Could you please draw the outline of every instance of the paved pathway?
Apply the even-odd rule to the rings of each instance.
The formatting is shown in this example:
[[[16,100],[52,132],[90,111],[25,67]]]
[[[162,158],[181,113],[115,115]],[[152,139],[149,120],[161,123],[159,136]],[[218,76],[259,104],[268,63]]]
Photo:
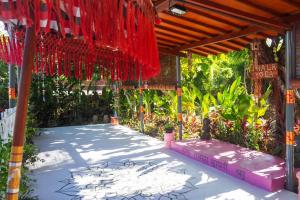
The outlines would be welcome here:
[[[280,199],[285,200],[296,200],[296,194],[285,191],[270,193],[208,167],[176,153],[163,148],[163,143],[155,139],[138,133],[122,126],[107,125],[95,125],[64,127],[48,129],[43,132],[41,136],[37,137],[36,142],[40,150],[39,156],[45,162],[39,162],[32,166],[33,176],[37,181],[35,187],[40,200],[143,200],[199,200],[206,199],[213,200],[217,199],[240,200]]]

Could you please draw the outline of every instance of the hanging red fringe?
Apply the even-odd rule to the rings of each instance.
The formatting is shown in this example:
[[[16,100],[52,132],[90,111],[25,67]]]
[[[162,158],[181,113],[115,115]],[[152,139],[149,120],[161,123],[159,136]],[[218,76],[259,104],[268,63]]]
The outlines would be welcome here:
[[[14,3],[8,0],[9,6],[5,5],[8,2],[0,2],[0,16],[6,20],[16,19],[26,26],[32,26],[34,21],[30,17],[30,7],[34,9],[35,29],[37,37],[34,72],[41,72],[51,76],[56,74],[60,76],[64,74],[67,77],[74,75],[76,79],[92,79],[95,70],[98,69],[99,76],[111,76],[111,80],[138,80],[141,76],[146,80],[158,74],[160,69],[159,59],[156,38],[154,30],[155,12],[151,0],[49,0],[18,0]],[[22,51],[24,44],[24,34],[17,33],[12,39],[3,36],[0,40],[0,59],[13,64],[21,65],[22,59]]]

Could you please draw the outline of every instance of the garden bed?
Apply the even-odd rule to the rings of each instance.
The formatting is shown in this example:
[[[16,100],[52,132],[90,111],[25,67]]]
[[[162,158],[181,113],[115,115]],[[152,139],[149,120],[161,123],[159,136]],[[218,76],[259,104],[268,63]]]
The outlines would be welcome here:
[[[202,163],[213,167],[232,176],[236,177],[249,183],[269,191],[275,191],[283,188],[284,186],[285,177],[284,160],[274,156],[235,145],[217,140],[213,139],[214,140],[190,140],[182,142],[171,142],[171,149],[189,157]]]

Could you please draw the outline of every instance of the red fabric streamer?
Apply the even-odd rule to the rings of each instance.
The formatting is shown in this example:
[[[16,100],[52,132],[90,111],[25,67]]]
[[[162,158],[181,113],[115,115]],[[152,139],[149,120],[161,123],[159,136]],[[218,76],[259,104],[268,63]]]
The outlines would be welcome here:
[[[138,80],[142,73],[142,78],[146,80],[158,74],[160,69],[159,59],[156,38],[154,30],[154,26],[156,15],[151,0],[49,0],[23,0],[6,6],[0,1],[0,15],[4,20],[17,19],[25,23],[26,26],[32,26],[32,21],[29,10],[32,7],[34,11],[35,29],[37,37],[35,55],[35,66],[34,70],[36,73],[41,72],[52,76],[56,74],[60,76],[64,74],[67,77],[72,77],[73,71],[76,79],[92,79],[96,67],[100,76],[108,78],[109,75],[112,80]],[[16,33],[12,41],[3,36],[0,41],[0,59],[6,62],[20,65],[22,61],[22,53],[24,38],[24,32]]]

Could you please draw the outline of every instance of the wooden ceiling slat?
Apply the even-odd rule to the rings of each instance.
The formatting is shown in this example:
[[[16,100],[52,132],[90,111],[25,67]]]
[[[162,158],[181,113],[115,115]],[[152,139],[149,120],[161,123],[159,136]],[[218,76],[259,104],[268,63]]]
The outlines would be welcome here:
[[[187,42],[190,40],[187,39],[172,35],[162,32],[158,32],[157,30],[156,35],[159,36],[165,37],[170,39],[172,39],[170,38],[178,40],[179,41]]]
[[[199,16],[199,18],[204,17],[217,22],[223,24],[225,24],[236,30],[240,30],[241,28],[239,24],[235,23],[220,17],[213,15],[210,14],[202,11],[198,9],[196,9],[192,7],[187,6],[188,12],[190,12],[194,14]]]
[[[222,15],[226,15],[230,17],[237,18],[240,20],[253,24],[258,26],[265,27],[276,30],[283,30],[291,28],[287,24],[271,19],[259,16],[255,14],[251,14],[231,7],[215,3],[215,2],[204,0],[187,0],[186,2],[196,7],[197,6],[204,9],[211,11],[216,12]]]
[[[237,0],[237,1],[249,6],[250,6],[261,11],[269,14],[273,16],[274,17],[279,16],[282,14],[278,12],[268,7],[267,7],[255,2],[247,0]]]
[[[170,55],[174,55],[182,57],[187,57],[187,54],[179,52],[173,51],[172,49],[164,48],[159,48],[159,52],[165,54]]]
[[[177,20],[180,20],[191,23],[192,24],[205,27],[206,28],[216,31],[220,33],[226,33],[229,31],[227,30],[217,26],[212,25],[208,23],[203,22],[198,20],[194,20],[194,19],[183,16],[178,16],[172,15],[172,19],[173,18]],[[168,12],[164,12],[164,14],[168,14]]]
[[[216,43],[232,39],[244,36],[255,33],[261,30],[262,29],[256,26],[252,26],[254,27],[249,27],[245,29],[240,31],[234,32],[227,34],[217,36],[213,38],[210,38],[202,40],[188,44],[180,46],[180,47],[176,49],[179,50],[179,51],[194,48],[200,46],[204,46],[204,45],[212,43]]]
[[[190,51],[193,53],[195,53],[203,56],[206,57],[211,54],[204,51],[198,49],[194,49]]]
[[[201,50],[199,51],[207,52],[209,54],[213,55],[217,55],[221,53],[222,53],[222,51],[218,51],[212,48],[208,48],[208,47],[203,46],[201,47],[197,47],[196,50]]]
[[[199,16],[199,19],[202,15],[203,16],[207,18],[209,18],[220,23],[225,24],[232,27],[233,28],[235,29],[233,30],[241,30],[246,27],[244,27],[240,26],[240,25],[224,19],[210,14],[209,13],[205,13],[196,9],[188,7],[188,12],[191,12]],[[246,39],[248,38],[244,37],[240,39],[243,40],[244,40],[245,43],[247,43],[251,42],[251,39]],[[226,32],[222,32],[224,33],[228,33],[228,31]]]
[[[225,53],[233,50],[225,48],[223,48],[219,46],[218,46],[215,44],[212,44],[210,45],[205,46],[200,48],[202,48],[215,51],[217,54],[221,53]]]
[[[181,35],[185,35],[194,39],[199,40],[200,38],[204,39],[203,37],[199,37],[199,36],[193,34],[187,33],[183,31],[178,30],[173,28],[167,27],[160,25],[156,25],[156,28],[167,31],[174,34]]]
[[[188,41],[195,39],[194,37],[190,37],[183,34],[179,34],[177,33],[171,32],[168,30],[161,29],[157,28],[155,28],[155,30],[156,34],[160,34],[167,35],[170,37],[181,38],[185,40],[189,40]]]
[[[171,49],[174,47],[169,45],[163,44],[162,44],[158,42],[158,48],[162,48]]]
[[[227,44],[234,47],[241,49],[245,47],[247,45],[240,42],[235,39],[232,40],[224,41],[222,41],[222,44]]]
[[[162,44],[167,45],[170,47],[174,48],[177,46],[172,42],[168,42],[164,40],[162,40],[158,38],[157,41],[158,44]]]
[[[161,35],[157,35],[157,40],[162,40],[167,42],[172,43],[175,45],[173,46],[178,46],[184,44],[184,42],[181,42],[175,39],[172,40],[172,38],[167,39],[164,37],[159,36]]]
[[[175,22],[165,19],[162,19],[162,22],[176,27],[179,28],[185,29],[190,31],[194,31],[193,32],[201,34],[207,37],[211,37],[216,36],[208,32],[204,31],[200,29],[189,26]]]

